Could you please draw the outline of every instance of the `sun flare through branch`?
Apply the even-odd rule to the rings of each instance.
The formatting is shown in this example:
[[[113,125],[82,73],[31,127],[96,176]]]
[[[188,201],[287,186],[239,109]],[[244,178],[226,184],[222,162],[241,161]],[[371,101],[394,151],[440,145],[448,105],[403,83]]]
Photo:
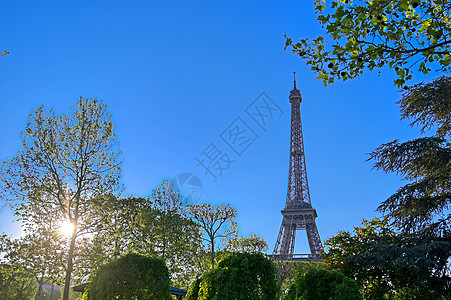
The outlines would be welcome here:
[[[71,237],[74,231],[74,225],[69,221],[67,220],[63,222],[60,228],[59,233],[67,237]]]

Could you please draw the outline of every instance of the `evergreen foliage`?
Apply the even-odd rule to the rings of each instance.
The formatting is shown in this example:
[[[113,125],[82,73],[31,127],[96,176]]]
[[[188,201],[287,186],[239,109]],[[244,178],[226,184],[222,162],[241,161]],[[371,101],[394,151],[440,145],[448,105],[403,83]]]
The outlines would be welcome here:
[[[370,221],[363,221],[362,226],[354,228],[353,233],[342,231],[325,242],[328,252],[323,254],[322,258],[327,268],[341,271],[347,276],[356,280],[359,284],[365,299],[416,299],[421,296],[426,298],[441,295],[449,295],[449,288],[451,284],[451,279],[448,275],[447,260],[451,253],[451,244],[448,237],[434,236],[426,232],[422,232],[414,234],[399,234],[388,224],[388,220],[381,220],[376,218]]]
[[[404,142],[394,141],[382,145],[370,154],[370,159],[375,161],[374,168],[403,176],[409,182],[381,204],[378,209],[386,216],[385,220],[366,221],[352,232],[340,232],[325,243],[329,252],[322,257],[328,267],[340,270],[346,275],[356,279],[360,284],[366,299],[451,299],[451,283],[449,258],[451,257],[451,239],[449,207],[451,203],[451,82],[449,77],[443,76],[431,82],[418,84],[405,88],[402,98],[399,102],[402,118],[412,120],[411,126],[419,126],[422,134],[435,129],[433,135]]]
[[[437,128],[435,135],[401,143],[397,140],[382,145],[371,153],[369,160],[375,160],[374,168],[400,175],[411,182],[401,188],[379,206],[378,210],[386,215],[401,229],[405,232],[414,232],[418,230],[447,231],[451,217],[448,210],[451,203],[451,145],[450,141],[451,133],[451,78],[445,76],[428,83],[422,83],[407,88],[399,102],[403,118],[412,119],[411,126],[420,126],[422,132],[432,128]]]

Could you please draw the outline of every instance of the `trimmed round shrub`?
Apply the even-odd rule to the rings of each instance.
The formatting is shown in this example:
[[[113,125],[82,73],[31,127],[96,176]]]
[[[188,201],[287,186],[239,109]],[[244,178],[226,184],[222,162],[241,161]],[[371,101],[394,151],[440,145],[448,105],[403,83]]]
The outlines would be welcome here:
[[[274,264],[271,260],[260,253],[233,253],[218,263],[217,267],[194,282],[188,295],[188,300],[201,300],[220,299],[227,300],[254,299],[258,300],[263,299],[277,299],[277,293],[278,291],[276,277],[276,270]]]
[[[307,267],[309,268],[298,268],[295,279],[287,294],[283,299],[286,300],[293,300],[297,299],[306,300],[328,299],[333,300],[361,300],[362,298],[359,287],[356,281],[349,278],[339,271]]]
[[[169,272],[163,260],[131,253],[125,255],[102,266],[91,279],[87,289],[84,295],[84,299],[91,300],[114,299],[156,299],[161,300],[170,298]]]

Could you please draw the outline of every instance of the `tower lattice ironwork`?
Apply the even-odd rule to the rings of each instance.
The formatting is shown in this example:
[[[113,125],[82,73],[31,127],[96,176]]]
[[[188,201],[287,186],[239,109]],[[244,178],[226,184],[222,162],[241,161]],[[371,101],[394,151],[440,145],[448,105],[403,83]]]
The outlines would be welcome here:
[[[291,131],[289,171],[287,195],[285,208],[281,211],[283,219],[273,253],[272,257],[279,260],[319,260],[319,254],[323,248],[315,220],[317,216],[316,210],[312,207],[311,203],[306,170],[304,146],[300,110],[300,105],[302,98],[299,89],[296,88],[296,80],[294,77],[294,87],[290,92],[289,98],[291,105]],[[294,254],[296,233],[299,230],[305,230],[310,248],[310,254]]]

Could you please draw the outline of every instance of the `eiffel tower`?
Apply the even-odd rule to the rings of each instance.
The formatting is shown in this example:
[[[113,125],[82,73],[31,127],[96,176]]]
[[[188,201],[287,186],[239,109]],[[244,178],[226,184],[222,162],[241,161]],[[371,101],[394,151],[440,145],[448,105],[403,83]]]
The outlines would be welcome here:
[[[281,211],[283,218],[275,247],[272,256],[274,259],[283,261],[292,260],[303,260],[320,261],[319,253],[323,251],[323,247],[316,224],[315,219],[317,216],[316,210],[312,207],[311,203],[306,170],[302,128],[301,122],[300,105],[302,98],[299,89],[296,88],[296,80],[294,76],[294,87],[290,92],[289,98],[291,105],[291,129],[290,156],[288,188],[285,208]],[[296,234],[298,230],[305,230],[310,248],[310,254],[295,254],[294,251]]]

